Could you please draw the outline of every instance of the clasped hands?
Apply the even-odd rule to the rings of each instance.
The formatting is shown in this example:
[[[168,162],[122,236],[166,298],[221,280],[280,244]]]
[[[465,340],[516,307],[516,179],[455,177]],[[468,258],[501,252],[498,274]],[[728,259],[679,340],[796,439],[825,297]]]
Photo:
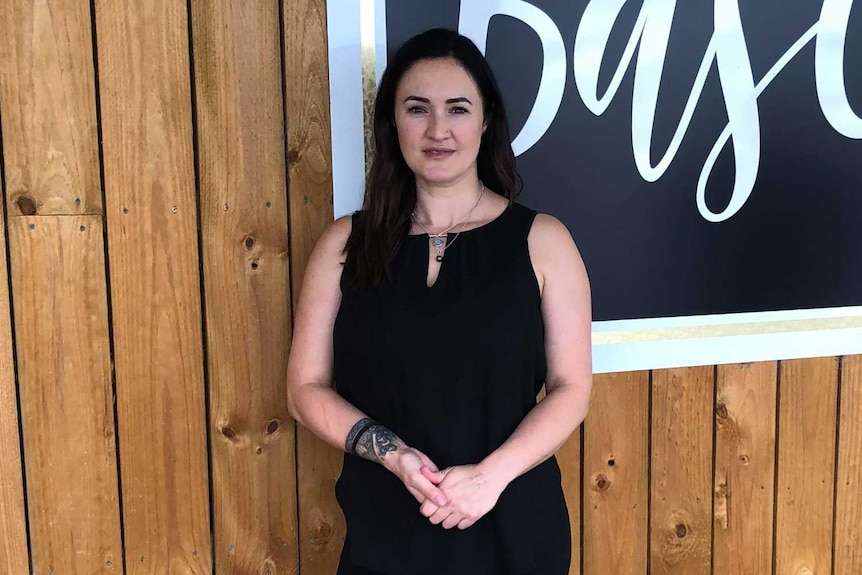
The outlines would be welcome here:
[[[420,511],[432,524],[439,525],[446,529],[457,527],[462,530],[471,526],[495,506],[500,495],[509,482],[489,471],[480,464],[472,465],[459,465],[440,470],[424,453],[409,447],[392,454],[398,454],[397,462],[392,469],[420,504]]]

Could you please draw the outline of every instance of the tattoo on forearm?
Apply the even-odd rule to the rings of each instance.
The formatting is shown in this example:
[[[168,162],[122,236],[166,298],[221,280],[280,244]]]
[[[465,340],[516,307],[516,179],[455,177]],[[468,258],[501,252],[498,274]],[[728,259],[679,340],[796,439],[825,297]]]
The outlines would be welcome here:
[[[377,423],[369,418],[363,418],[354,425],[348,434],[345,444],[346,451],[372,461],[380,463],[386,455],[397,450],[404,445],[403,441],[394,433],[383,425]]]

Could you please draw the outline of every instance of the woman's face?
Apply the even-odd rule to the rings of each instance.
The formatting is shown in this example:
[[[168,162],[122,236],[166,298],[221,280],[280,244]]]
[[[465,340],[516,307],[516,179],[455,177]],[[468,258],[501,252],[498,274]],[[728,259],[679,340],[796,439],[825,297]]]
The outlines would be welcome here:
[[[483,103],[478,88],[469,73],[453,58],[418,61],[404,74],[397,88],[395,98],[395,121],[401,150],[407,164],[417,177],[417,184],[448,185],[459,182],[464,178],[475,178],[477,158],[484,128]]]

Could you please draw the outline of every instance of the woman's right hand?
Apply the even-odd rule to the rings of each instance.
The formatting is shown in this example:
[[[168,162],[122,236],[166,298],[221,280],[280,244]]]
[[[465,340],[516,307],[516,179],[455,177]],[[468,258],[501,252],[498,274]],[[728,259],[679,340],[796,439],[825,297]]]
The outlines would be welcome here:
[[[397,476],[420,504],[428,500],[439,506],[444,506],[448,502],[442,491],[421,472],[422,467],[426,467],[435,472],[439,470],[429,457],[417,449],[405,446],[387,455],[384,459],[384,466]]]

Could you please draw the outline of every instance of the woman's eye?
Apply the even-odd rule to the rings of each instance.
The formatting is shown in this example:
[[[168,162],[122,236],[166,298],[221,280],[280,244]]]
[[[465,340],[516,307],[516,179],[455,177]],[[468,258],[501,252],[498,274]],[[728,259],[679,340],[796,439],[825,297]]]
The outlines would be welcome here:
[[[418,114],[425,113],[425,108],[418,106],[415,106],[408,108],[408,113],[413,114]]]
[[[463,114],[468,113],[467,109],[463,107],[458,106],[456,107],[452,107],[450,111],[455,114]]]

